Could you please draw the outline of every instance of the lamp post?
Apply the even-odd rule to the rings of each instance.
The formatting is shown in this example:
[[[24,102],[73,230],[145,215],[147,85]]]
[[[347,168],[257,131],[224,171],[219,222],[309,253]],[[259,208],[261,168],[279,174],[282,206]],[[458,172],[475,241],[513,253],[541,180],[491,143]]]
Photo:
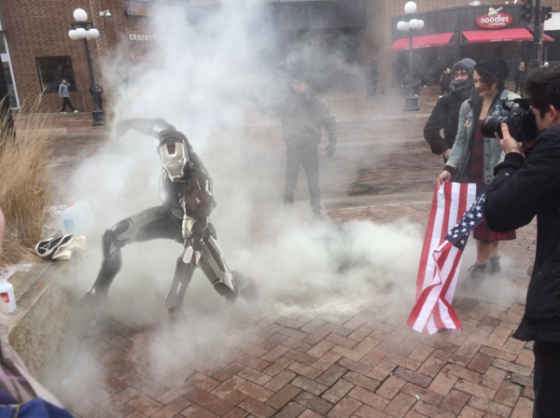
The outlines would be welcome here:
[[[87,22],[88,17],[87,12],[83,9],[79,8],[74,11],[73,16],[76,22],[71,23],[71,29],[68,34],[70,39],[75,40],[83,39],[87,63],[89,72],[91,89],[94,103],[94,109],[92,112],[93,121],[92,126],[105,126],[105,112],[100,108],[91,60],[87,39],[97,39],[100,35],[99,31],[94,27],[93,22]]]
[[[413,41],[412,30],[421,30],[424,26],[424,20],[412,17],[408,22],[404,21],[400,21],[396,24],[399,31],[408,32],[409,36],[409,81],[405,99],[405,111],[419,111],[418,102],[418,98],[414,91],[413,83],[414,79],[413,70]],[[416,2],[410,1],[405,4],[404,8],[405,14],[414,14],[417,9]]]

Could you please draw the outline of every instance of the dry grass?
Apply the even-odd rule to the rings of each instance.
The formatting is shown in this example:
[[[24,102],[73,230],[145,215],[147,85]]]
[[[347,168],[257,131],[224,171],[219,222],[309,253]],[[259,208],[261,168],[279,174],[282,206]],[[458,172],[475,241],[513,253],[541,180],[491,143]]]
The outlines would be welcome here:
[[[25,260],[35,259],[33,251],[35,245],[41,238],[41,231],[47,217],[49,203],[53,192],[48,177],[48,169],[49,157],[51,152],[49,140],[46,133],[46,116],[39,115],[26,119],[21,123],[17,123],[16,136],[15,141],[7,130],[6,125],[0,126],[0,207],[4,213],[6,221],[6,227],[4,237],[4,250],[0,258],[0,265],[15,264]]]

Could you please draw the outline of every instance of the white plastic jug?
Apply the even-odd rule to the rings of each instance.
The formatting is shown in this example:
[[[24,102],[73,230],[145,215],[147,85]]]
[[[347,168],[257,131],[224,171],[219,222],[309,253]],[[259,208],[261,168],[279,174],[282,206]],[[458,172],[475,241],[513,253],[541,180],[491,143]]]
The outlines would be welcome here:
[[[62,212],[60,216],[60,229],[63,235],[66,234],[74,234],[87,235],[90,231],[93,225],[93,218],[91,210],[88,203],[82,200],[77,200],[73,203],[70,203]]]
[[[8,308],[8,312],[10,313],[14,312],[17,306],[16,303],[14,290],[13,285],[6,280],[3,277],[0,281],[0,298],[7,304]]]

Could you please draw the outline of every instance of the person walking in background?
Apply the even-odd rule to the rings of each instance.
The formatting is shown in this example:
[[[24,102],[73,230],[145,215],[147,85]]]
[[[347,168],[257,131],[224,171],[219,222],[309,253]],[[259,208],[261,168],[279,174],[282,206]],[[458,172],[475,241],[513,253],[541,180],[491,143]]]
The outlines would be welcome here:
[[[515,93],[518,93],[522,88],[526,75],[526,69],[525,64],[522,60],[517,70],[516,71],[514,79],[515,83]]]
[[[281,119],[283,135],[287,150],[284,198],[284,205],[292,207],[294,203],[294,195],[301,166],[306,174],[310,197],[311,206],[315,219],[322,219],[320,196],[318,147],[322,136],[321,127],[325,128],[328,136],[329,144],[326,148],[326,154],[329,158],[335,153],[337,140],[336,131],[336,120],[325,101],[316,96],[310,89],[306,76],[299,72],[295,72],[291,78],[291,93],[276,103],[269,105],[256,100],[257,106],[266,112],[275,115]]]
[[[481,127],[485,118],[489,116],[507,116],[507,110],[503,108],[501,101],[511,101],[519,96],[505,89],[504,84],[509,72],[506,62],[500,58],[486,58],[475,65],[473,75],[475,87],[478,92],[478,96],[464,102],[460,109],[457,135],[445,168],[437,179],[439,183],[452,180],[467,183],[490,183],[494,176],[493,171],[503,155],[498,138],[482,137]],[[499,241],[516,239],[515,231],[497,233],[490,230],[485,221],[474,229],[473,234],[476,241],[477,252],[475,265],[471,267],[468,279],[478,285],[488,274],[494,274],[500,271],[500,258],[498,254]]]
[[[103,93],[104,91],[102,87],[99,83],[95,83],[95,92],[96,90],[99,106],[100,109],[103,110],[103,104],[102,106],[103,100]],[[92,95],[93,97],[94,89],[92,85],[90,88],[90,92]]]
[[[475,91],[473,77],[473,70],[476,63],[472,59],[466,58],[455,63],[452,69],[453,79],[451,85],[451,92],[445,96],[439,99],[430,116],[424,128],[424,137],[429,144],[432,152],[437,155],[443,155],[444,161],[448,159],[456,136],[459,116],[459,111],[463,102],[471,97]],[[443,128],[443,137],[440,133]]]
[[[72,104],[70,99],[69,92],[69,84],[67,84],[67,80],[62,78],[62,82],[59,86],[58,92],[59,96],[63,99],[61,112],[62,114],[66,114],[66,106],[68,105],[70,108],[74,113],[78,113],[78,110],[75,109]]]

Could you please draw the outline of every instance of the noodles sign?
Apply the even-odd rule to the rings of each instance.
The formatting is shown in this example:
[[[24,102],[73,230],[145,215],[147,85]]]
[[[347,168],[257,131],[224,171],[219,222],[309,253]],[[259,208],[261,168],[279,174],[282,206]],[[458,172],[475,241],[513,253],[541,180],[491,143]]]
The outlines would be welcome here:
[[[490,8],[488,14],[481,16],[477,18],[477,22],[478,26],[488,29],[500,29],[505,27],[509,25],[513,22],[513,17],[506,13],[501,13],[502,8],[501,7],[497,9]]]

